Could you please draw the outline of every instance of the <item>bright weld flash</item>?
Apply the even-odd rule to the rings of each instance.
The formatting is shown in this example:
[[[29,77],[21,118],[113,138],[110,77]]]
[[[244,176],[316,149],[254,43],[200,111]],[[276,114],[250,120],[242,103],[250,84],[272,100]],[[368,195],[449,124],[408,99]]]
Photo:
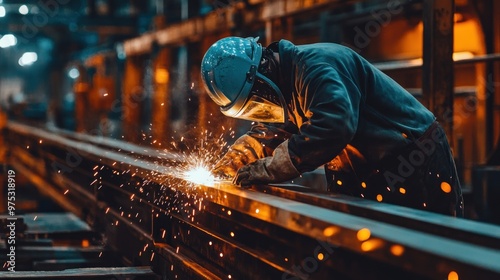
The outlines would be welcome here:
[[[184,172],[183,177],[186,180],[196,184],[210,186],[214,186],[216,180],[212,173],[204,166],[194,166],[194,167]]]

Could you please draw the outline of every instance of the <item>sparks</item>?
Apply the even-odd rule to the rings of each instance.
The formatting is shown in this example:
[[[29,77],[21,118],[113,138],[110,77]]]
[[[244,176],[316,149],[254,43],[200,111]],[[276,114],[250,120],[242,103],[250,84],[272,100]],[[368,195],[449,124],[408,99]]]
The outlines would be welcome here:
[[[185,171],[183,175],[183,178],[188,181],[196,184],[210,186],[214,186],[215,184],[216,179],[213,174],[212,174],[208,168],[202,165],[197,165]]]

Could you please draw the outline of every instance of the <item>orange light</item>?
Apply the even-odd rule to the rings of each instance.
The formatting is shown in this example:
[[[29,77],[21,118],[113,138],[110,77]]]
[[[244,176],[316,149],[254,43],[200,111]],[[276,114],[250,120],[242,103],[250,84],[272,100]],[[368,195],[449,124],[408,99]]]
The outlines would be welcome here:
[[[322,260],[324,259],[324,254],[322,253],[318,253],[317,258],[317,259],[321,261]]]
[[[337,183],[340,187],[342,185],[342,181],[341,180],[337,180]]]
[[[446,182],[442,182],[441,185],[441,190],[446,193],[450,193],[451,191],[451,186],[450,184]]]
[[[364,241],[369,239],[371,235],[371,233],[369,229],[367,228],[361,228],[357,233],[357,239],[360,241]]]
[[[324,235],[328,237],[329,237],[335,234],[339,231],[339,228],[332,226],[325,228],[323,232]]]
[[[371,251],[375,250],[379,248],[383,245],[383,241],[379,239],[372,239],[370,240],[364,241],[361,245],[361,250],[365,252]]]
[[[402,194],[405,194],[406,193],[406,189],[402,188],[399,188],[399,192]]]
[[[85,240],[82,240],[82,247],[85,248],[89,247],[90,245],[89,241],[87,239],[83,239]]]
[[[169,79],[169,73],[167,69],[159,68],[157,68],[155,72],[155,79],[156,83],[160,84],[164,84],[168,83]]]
[[[383,196],[380,194],[379,193],[376,197],[376,199],[379,203],[380,202],[383,200]]]
[[[362,182],[361,185],[363,188],[366,188],[367,186],[365,182]]]
[[[393,255],[397,256],[401,256],[404,252],[404,250],[405,250],[403,246],[399,245],[393,245],[390,247],[390,251]]]
[[[464,21],[464,15],[460,13],[454,13],[454,22],[456,23]]]
[[[451,271],[448,275],[448,280],[459,280],[459,277],[457,272],[453,271]]]

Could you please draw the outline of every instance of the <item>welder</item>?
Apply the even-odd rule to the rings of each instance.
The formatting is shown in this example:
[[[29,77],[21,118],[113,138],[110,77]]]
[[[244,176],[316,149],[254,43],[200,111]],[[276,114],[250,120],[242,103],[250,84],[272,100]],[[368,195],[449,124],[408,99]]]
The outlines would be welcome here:
[[[234,183],[246,187],[256,184],[278,183],[292,180],[302,174],[324,166],[328,190],[332,192],[415,208],[453,216],[463,216],[463,200],[460,184],[451,150],[445,132],[432,113],[400,85],[350,48],[334,43],[317,43],[298,46],[287,40],[281,40],[264,47],[258,43],[258,38],[226,37],[215,42],[204,55],[201,67],[201,75],[208,94],[225,116],[253,121],[250,131],[238,138],[216,165],[213,171],[216,175],[232,178]]]

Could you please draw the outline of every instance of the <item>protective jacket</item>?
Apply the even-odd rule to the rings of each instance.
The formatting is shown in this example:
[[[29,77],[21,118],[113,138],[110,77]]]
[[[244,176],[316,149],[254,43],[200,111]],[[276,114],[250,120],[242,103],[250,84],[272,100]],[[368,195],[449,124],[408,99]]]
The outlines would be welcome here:
[[[286,101],[288,121],[283,124],[256,124],[242,139],[250,136],[258,141],[263,148],[256,147],[255,143],[245,147],[258,151],[259,157],[272,155],[274,148],[284,141],[288,139],[288,152],[295,169],[301,173],[313,170],[324,164],[326,168],[330,190],[365,197],[364,189],[371,175],[390,160],[394,166],[394,176],[383,182],[372,193],[370,198],[377,200],[383,188],[393,193],[404,187],[400,184],[391,185],[392,182],[402,183],[395,179],[408,177],[398,173],[398,163],[393,161],[402,153],[409,156],[411,144],[421,138],[436,120],[435,116],[408,92],[393,80],[351,49],[338,44],[328,43],[320,43],[305,45],[295,45],[286,40],[281,40],[277,45],[280,61],[280,74],[281,80],[277,82]],[[455,195],[450,203],[436,212],[452,213],[460,203],[461,195],[457,179],[454,177],[453,191]],[[425,208],[428,198],[422,196],[424,186],[413,186],[419,189],[413,207]],[[419,166],[422,173],[432,157],[426,157]],[[345,190],[347,185],[358,185],[359,190]],[[346,177],[356,178],[343,183],[344,189],[340,186]],[[417,172],[412,176],[419,176],[423,174]],[[454,162],[450,156],[452,166],[454,171]],[[397,204],[409,204],[404,201]],[[256,160],[249,158],[249,162]]]

